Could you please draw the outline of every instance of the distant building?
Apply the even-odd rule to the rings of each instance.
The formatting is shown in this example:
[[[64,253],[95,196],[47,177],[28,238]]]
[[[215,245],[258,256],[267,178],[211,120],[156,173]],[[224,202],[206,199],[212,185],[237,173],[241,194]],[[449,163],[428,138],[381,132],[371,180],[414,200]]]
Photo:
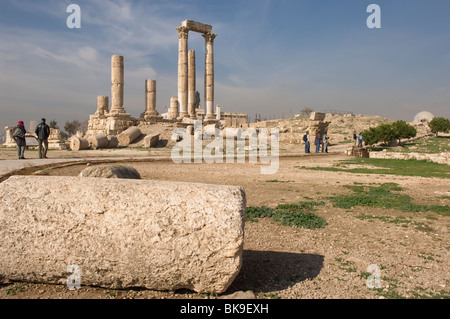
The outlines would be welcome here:
[[[415,123],[428,122],[432,121],[435,117],[432,113],[425,111],[421,112],[419,112],[414,118],[413,122]]]

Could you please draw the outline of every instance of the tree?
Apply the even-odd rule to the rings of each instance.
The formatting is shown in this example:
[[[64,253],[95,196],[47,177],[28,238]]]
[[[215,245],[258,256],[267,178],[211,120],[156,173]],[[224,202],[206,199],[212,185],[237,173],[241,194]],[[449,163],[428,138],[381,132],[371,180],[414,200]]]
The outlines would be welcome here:
[[[53,129],[59,129],[59,127],[56,120],[54,119],[49,122],[49,127]]]
[[[313,111],[314,113],[314,110],[308,107],[306,107],[304,108],[300,111],[301,116],[302,115],[310,115]]]
[[[396,139],[396,137],[394,129],[392,125],[390,124],[382,124],[376,128],[379,141],[383,142],[388,145],[389,145],[390,142]]]
[[[395,138],[398,139],[400,145],[400,139],[405,139],[412,138],[416,136],[417,132],[416,128],[411,125],[410,125],[403,121],[397,121],[393,123],[392,122],[392,126],[394,131]]]
[[[450,130],[450,120],[442,117],[438,117],[429,122],[429,126],[432,132],[437,135],[439,132],[444,133],[448,133]]]
[[[378,141],[379,143],[379,135],[377,130],[378,129],[373,127],[368,130],[366,130],[362,132],[362,136],[363,140],[366,145],[372,145],[377,143]]]
[[[364,141],[366,145],[371,145],[375,144],[379,142],[385,142],[383,143],[388,144],[392,141],[396,139],[396,134],[393,125],[389,124],[383,124],[379,126],[362,132],[363,141]]]
[[[75,135],[78,129],[80,128],[81,124],[79,121],[75,120],[71,122],[67,121],[66,122],[64,126],[64,130],[70,135]]]

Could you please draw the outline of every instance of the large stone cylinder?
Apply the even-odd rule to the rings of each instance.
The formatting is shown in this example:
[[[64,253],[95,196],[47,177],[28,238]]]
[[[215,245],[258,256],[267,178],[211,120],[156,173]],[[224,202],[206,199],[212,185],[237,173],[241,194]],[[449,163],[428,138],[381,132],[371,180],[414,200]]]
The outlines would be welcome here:
[[[70,141],[70,149],[74,151],[85,150],[89,148],[89,141],[86,139],[81,138],[76,136],[73,136]]]
[[[141,130],[137,127],[131,127],[126,130],[118,135],[119,146],[127,146],[134,142],[137,138],[141,136],[142,134]]]
[[[107,148],[116,148],[119,144],[119,142],[117,136],[111,135],[106,137],[108,138],[108,143]]]
[[[35,176],[13,176],[0,184],[0,276],[9,280],[55,284],[67,284],[70,274],[67,266],[77,269],[81,285],[98,286],[113,289],[140,287],[154,290],[171,291],[179,289],[188,289],[201,293],[224,293],[235,278],[241,268],[244,233],[245,205],[245,193],[241,187],[146,180],[107,179],[72,177]]]
[[[91,148],[94,150],[105,148],[108,148],[109,141],[107,136],[102,134],[98,135],[92,136],[88,138],[89,146]]]
[[[168,111],[168,119],[174,119],[178,117],[178,109],[179,105],[178,98],[176,97],[172,97],[170,100],[170,107]]]

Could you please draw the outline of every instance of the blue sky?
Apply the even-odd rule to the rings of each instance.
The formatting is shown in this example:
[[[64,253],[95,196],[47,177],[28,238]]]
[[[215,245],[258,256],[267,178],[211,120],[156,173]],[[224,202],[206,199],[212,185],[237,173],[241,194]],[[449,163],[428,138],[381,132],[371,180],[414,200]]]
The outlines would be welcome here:
[[[110,95],[110,58],[114,53],[125,57],[125,109],[135,117],[145,110],[144,84],[146,79],[157,80],[157,110],[163,114],[171,96],[177,96],[177,68],[178,40],[176,28],[183,20],[190,19],[209,24],[218,35],[215,41],[215,104],[220,104],[223,111],[246,112],[253,118],[256,113],[266,117],[296,114],[305,106],[321,111],[333,109],[411,121],[416,113],[426,110],[438,116],[450,117],[450,0],[370,0],[191,0],[187,1],[71,0],[2,0],[0,6],[0,126],[14,125],[20,120],[56,119],[61,126],[68,120],[85,120],[96,111],[97,95]],[[203,98],[204,40],[199,34],[190,33],[189,47],[197,52],[197,86]],[[382,29],[369,29],[366,24],[368,5],[373,3],[381,7]],[[73,2],[81,7],[81,29],[67,29],[67,6]]]

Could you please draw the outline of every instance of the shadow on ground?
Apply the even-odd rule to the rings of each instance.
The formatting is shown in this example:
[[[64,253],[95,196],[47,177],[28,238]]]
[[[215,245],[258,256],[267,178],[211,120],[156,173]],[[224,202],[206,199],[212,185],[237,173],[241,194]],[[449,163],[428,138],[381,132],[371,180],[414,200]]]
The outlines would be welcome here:
[[[233,283],[227,291],[227,294],[242,290],[242,291],[251,290],[256,293],[265,293],[285,289],[307,279],[315,278],[320,272],[323,266],[324,256],[320,255],[265,251],[258,251],[244,250],[243,255],[243,263],[241,271]]]

